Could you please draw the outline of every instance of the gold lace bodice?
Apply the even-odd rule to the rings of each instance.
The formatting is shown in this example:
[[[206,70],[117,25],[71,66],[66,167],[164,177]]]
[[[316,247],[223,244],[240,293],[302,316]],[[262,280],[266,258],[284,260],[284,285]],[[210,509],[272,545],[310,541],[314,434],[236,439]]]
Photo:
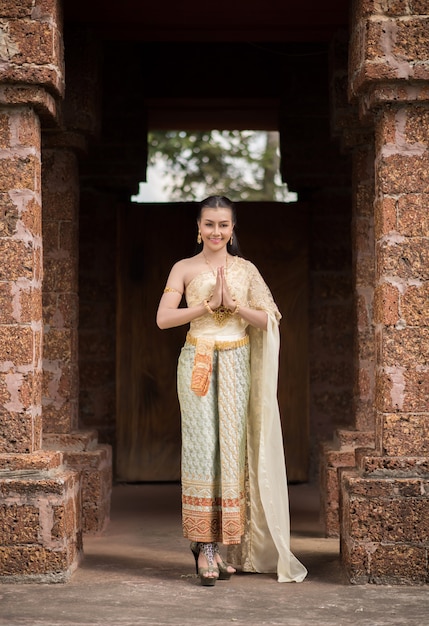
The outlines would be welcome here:
[[[266,311],[275,316],[278,321],[281,317],[268,288],[257,269],[251,262],[239,257],[234,257],[226,269],[226,280],[232,296],[240,305]],[[247,323],[238,315],[230,315],[222,325],[216,323],[214,317],[208,313],[192,321],[190,325],[190,333],[196,337],[236,337],[245,334]],[[187,286],[185,294],[187,303],[189,307],[198,305],[203,301],[210,298],[215,286],[216,278],[212,270],[207,270],[194,277]]]

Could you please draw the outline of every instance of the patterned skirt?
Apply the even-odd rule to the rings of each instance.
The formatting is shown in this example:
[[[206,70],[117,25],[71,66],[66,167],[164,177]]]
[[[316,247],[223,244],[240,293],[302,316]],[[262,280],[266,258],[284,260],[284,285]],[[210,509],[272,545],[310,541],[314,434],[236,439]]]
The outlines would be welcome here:
[[[219,542],[226,544],[238,544],[244,532],[245,510],[246,429],[250,384],[250,346],[246,337],[245,341],[217,342],[212,354],[212,370],[207,394],[200,396],[190,390],[196,350],[196,346],[188,340],[182,349],[178,365],[178,395],[180,404],[182,425],[182,519],[184,536],[192,541]]]

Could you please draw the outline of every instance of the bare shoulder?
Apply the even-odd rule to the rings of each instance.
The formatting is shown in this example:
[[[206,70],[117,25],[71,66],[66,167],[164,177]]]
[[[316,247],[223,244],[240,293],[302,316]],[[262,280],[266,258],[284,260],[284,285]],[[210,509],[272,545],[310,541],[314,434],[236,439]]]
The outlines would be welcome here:
[[[175,263],[172,268],[170,273],[170,277],[180,281],[184,285],[189,282],[189,276],[195,272],[195,267],[198,267],[199,261],[194,257],[188,257],[180,260]]]
[[[174,264],[171,271],[183,275],[195,266],[195,257],[188,257],[190,258],[185,258],[178,261]]]

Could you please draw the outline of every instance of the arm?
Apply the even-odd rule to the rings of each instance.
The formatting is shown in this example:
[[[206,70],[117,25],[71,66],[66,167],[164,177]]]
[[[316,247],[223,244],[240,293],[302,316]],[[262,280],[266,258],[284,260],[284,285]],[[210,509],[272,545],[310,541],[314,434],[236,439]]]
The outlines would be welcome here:
[[[159,305],[156,318],[157,325],[161,329],[165,329],[184,325],[201,316],[208,312],[207,305],[203,302],[193,307],[178,308],[180,304],[185,287],[185,269],[182,262],[178,262],[171,270],[167,283],[169,290],[162,295]],[[219,276],[209,305],[212,309],[217,307],[221,302],[221,284]]]
[[[247,322],[251,325],[262,330],[267,330],[268,319],[268,315],[266,311],[254,309],[247,307],[239,305],[239,309],[238,314]]]
[[[162,295],[158,309],[156,320],[157,324],[160,329],[166,329],[184,325],[207,312],[204,304],[202,303],[194,307],[178,308],[181,300],[181,296],[179,293],[171,292],[167,292]]]

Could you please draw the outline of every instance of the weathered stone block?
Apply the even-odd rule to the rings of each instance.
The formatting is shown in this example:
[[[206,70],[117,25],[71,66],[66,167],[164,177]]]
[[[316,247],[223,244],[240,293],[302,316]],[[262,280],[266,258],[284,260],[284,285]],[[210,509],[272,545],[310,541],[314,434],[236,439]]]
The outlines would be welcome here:
[[[28,324],[35,320],[42,320],[42,307],[41,288],[31,288],[29,289],[21,289],[19,292],[19,310],[20,316],[18,320],[14,320],[24,324]]]
[[[377,173],[377,177],[380,190],[383,194],[424,193],[429,193],[429,151],[421,156],[405,156],[397,154],[391,156],[383,157],[380,162]]]
[[[396,477],[422,477],[426,479],[425,485],[429,476],[429,458],[410,456],[406,457],[380,456],[374,456],[371,451],[362,451],[362,455],[358,450],[357,455],[358,467],[362,468],[363,473],[368,476],[387,477],[391,476]],[[425,492],[427,496],[427,490]]]
[[[407,325],[423,327],[424,326],[429,326],[429,281],[420,285],[419,287],[413,286],[407,289],[401,298],[401,304],[402,316]]]
[[[359,334],[363,332],[369,332],[371,327],[372,307],[372,302],[368,304],[368,299],[367,294],[360,293],[357,289],[356,298],[356,305],[357,325],[359,332]]]
[[[377,241],[385,235],[397,230],[397,199],[384,195],[376,200],[375,205],[375,216],[374,220],[375,238]]]
[[[77,403],[66,399],[54,399],[44,396],[43,401],[43,429],[44,433],[50,433],[54,432],[62,434],[66,434],[77,425],[78,412]]]
[[[70,258],[57,258],[55,259],[49,258],[44,259],[45,279],[43,287],[44,291],[51,292],[68,292],[72,291],[77,292],[77,280],[78,282],[76,262]]]
[[[353,542],[342,536],[341,543],[341,557],[343,566],[352,584],[364,584],[368,582],[369,576],[369,556],[367,550],[362,546]]]
[[[375,410],[373,398],[373,394],[372,390],[367,398],[361,397],[357,397],[355,400],[356,409],[355,407],[355,422],[356,428],[363,431],[367,431],[371,430],[374,434]]]
[[[375,288],[374,295],[374,322],[383,324],[389,326],[397,324],[400,317],[399,312],[399,293],[397,288],[388,283],[382,283]]]
[[[38,158],[32,155],[22,157],[6,158],[0,159],[0,191],[7,191],[11,189],[24,189],[35,190],[35,181],[40,178],[40,163]]]
[[[429,539],[429,531],[426,521],[429,510],[428,479],[410,476],[388,478],[382,475],[370,478],[360,476],[355,470],[341,471],[341,512],[342,526],[341,551],[343,562],[352,582],[361,583],[369,582],[387,584],[414,584],[426,582],[428,573],[426,556]],[[374,467],[378,467],[378,472],[387,470],[381,468],[390,460],[386,457],[373,457]],[[370,458],[366,459],[371,466]]]
[[[365,218],[359,218],[354,221],[354,236],[355,254],[359,257],[373,254],[373,248],[374,244],[371,220]]]
[[[419,366],[427,366],[429,358],[429,328],[405,328],[401,330],[390,327],[385,327],[379,337],[381,352],[381,359],[385,367],[393,367],[400,366],[413,369]]]
[[[30,17],[32,12],[33,4],[33,0],[22,0],[18,3],[14,0],[2,0],[0,7],[0,17],[8,17],[19,18]]]
[[[57,430],[54,434],[44,433],[44,447],[63,450],[65,464],[79,474],[81,478],[82,510],[83,529],[85,533],[98,533],[103,531],[109,519],[112,481],[112,451],[110,445],[98,444],[96,431],[81,431],[60,435]]]
[[[10,471],[12,477],[12,472],[23,470],[42,471],[46,471],[47,472],[53,469],[58,469],[63,463],[62,454],[57,451],[43,451],[39,450],[29,454],[8,453],[10,454],[0,454],[0,470],[6,470]]]
[[[356,287],[366,289],[369,285],[370,287],[374,284],[375,276],[375,261],[373,256],[361,256],[357,261],[355,276],[355,283]]]
[[[70,362],[72,351],[72,330],[68,329],[57,329],[51,328],[44,336],[44,358],[51,361],[55,360],[59,360],[63,363],[67,363]]]
[[[19,220],[19,215],[17,207],[11,199],[8,192],[4,193],[0,193],[0,200],[2,208],[2,218],[0,221],[0,237],[11,237],[16,233],[18,220]]]
[[[38,507],[29,505],[19,505],[15,504],[7,505],[5,504],[0,506],[0,545],[15,545],[24,543],[37,543],[40,530],[39,523],[39,511]]]
[[[385,16],[403,16],[409,14],[409,4],[408,0],[383,0],[379,1],[374,1],[374,11],[378,11],[382,12]]]
[[[40,19],[50,17],[56,22],[58,26],[62,26],[62,10],[61,12],[62,4],[57,0],[35,0],[34,4],[34,8],[32,14],[35,19]]]
[[[11,326],[9,327],[0,327],[0,362],[11,361],[15,366],[22,365],[27,365],[33,362],[33,357],[34,335],[33,330],[29,327],[21,327]]]
[[[397,20],[395,23],[395,37],[391,37],[392,47],[392,53],[399,59],[409,61],[412,65],[416,59],[425,59],[429,58],[429,41],[427,35],[429,28],[429,17],[411,18],[405,20]]]
[[[388,414],[384,416],[384,432],[383,443],[386,454],[390,456],[409,456],[414,455],[425,456],[429,454],[429,424],[426,415],[400,414]],[[427,383],[428,377],[425,378]]]
[[[8,283],[0,283],[0,324],[9,324],[13,323],[17,321],[13,314],[13,302],[11,290],[11,285]]]
[[[30,63],[40,65],[48,65],[58,60],[53,58],[55,39],[56,35],[51,24],[44,22],[39,22],[32,20],[20,20],[9,20],[9,33],[18,51],[12,56],[13,64],[26,64]]]
[[[398,242],[394,240],[382,241],[377,244],[378,259],[377,268],[378,277],[388,275],[398,277],[405,280],[415,279],[424,280],[429,280],[429,239],[421,237],[415,237],[412,241],[406,240],[402,242]]]
[[[54,582],[62,582],[69,577],[68,568],[69,555],[67,550],[49,550],[43,547],[37,545],[35,546],[14,546],[0,547],[0,579],[6,580],[23,580],[27,579]]]
[[[63,321],[63,327],[66,328],[72,327],[77,328],[78,317],[79,313],[79,299],[77,293],[58,294],[58,306],[57,311],[59,315]]]
[[[428,209],[429,201],[429,194],[404,194],[399,197],[398,202],[398,232],[407,237],[429,237],[429,213]]]
[[[0,471],[0,495],[8,502],[1,510],[10,523],[0,547],[0,577],[3,581],[26,580],[53,582],[60,582],[67,580],[77,565],[82,550],[79,499],[79,479],[77,474],[69,470],[60,469],[49,472],[34,471]]]
[[[427,571],[427,547],[404,545],[382,545],[378,544],[374,549],[369,548],[370,552],[369,575],[368,582],[379,584],[405,585],[416,584],[423,584],[427,583],[428,572]]]
[[[426,149],[427,139],[429,132],[429,110],[427,107],[419,106],[413,106],[406,110],[406,121],[403,133],[405,140],[409,143],[420,143],[423,150]]]
[[[0,265],[0,280],[5,281],[15,281],[19,279],[25,278],[29,280],[33,279],[33,248],[22,241],[3,239],[0,238],[0,257],[2,261]]]
[[[47,259],[51,257],[54,261],[56,255],[58,258],[59,242],[59,222],[45,219],[43,221],[43,236],[44,256],[44,260],[46,264]]]
[[[10,124],[10,119],[9,115],[5,114],[0,114],[0,149],[8,149],[10,146],[10,139],[11,135]]]
[[[19,117],[15,115],[12,119],[14,126],[18,126],[17,133],[17,142],[20,147],[27,147],[39,151],[40,149],[40,122],[35,116],[34,111],[29,108],[25,110],[20,110]]]
[[[386,21],[379,21],[371,20],[366,23],[366,33],[365,60],[375,60],[385,56],[385,52],[383,48],[384,39],[385,39],[384,35],[386,31]]]
[[[355,383],[358,399],[362,400],[367,399],[371,399],[373,395],[374,381],[373,382],[374,376],[373,371],[366,367],[360,366],[356,373]]]

